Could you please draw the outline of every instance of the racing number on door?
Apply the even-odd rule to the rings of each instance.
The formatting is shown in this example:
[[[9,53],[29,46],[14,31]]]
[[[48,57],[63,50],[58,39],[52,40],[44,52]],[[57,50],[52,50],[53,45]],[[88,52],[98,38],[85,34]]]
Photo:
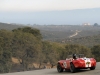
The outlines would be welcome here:
[[[65,62],[64,61],[63,65],[66,69],[67,67],[67,63]]]

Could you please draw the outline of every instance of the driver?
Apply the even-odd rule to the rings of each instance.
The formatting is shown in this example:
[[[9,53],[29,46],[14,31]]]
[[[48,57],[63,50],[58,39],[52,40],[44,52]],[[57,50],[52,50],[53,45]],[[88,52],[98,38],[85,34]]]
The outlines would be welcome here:
[[[73,54],[73,59],[76,59],[77,58],[76,54]]]

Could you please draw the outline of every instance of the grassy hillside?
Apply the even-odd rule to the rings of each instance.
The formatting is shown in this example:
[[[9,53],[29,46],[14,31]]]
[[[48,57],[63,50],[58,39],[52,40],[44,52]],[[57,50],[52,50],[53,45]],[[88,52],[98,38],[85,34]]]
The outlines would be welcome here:
[[[56,42],[65,43],[70,44],[68,43],[73,44],[79,44],[87,46],[93,46],[99,44],[100,44],[100,26],[91,26],[93,25],[89,26],[84,26],[74,25],[76,26],[68,25],[63,25],[55,26],[57,25],[52,25],[46,26],[48,25],[40,26],[36,25],[32,27],[34,27],[40,29],[44,40],[55,41]]]
[[[39,29],[41,34],[42,34],[43,40],[47,40],[56,42],[65,43],[77,44],[81,44],[87,46],[91,46],[96,45],[100,43],[100,38],[99,40],[100,36],[100,26],[88,26],[74,25],[75,26],[71,25],[34,25],[30,27]],[[4,23],[0,23],[0,29],[5,29],[10,30],[22,27],[24,27],[23,25],[9,24]]]
[[[46,40],[52,40],[65,39],[70,37],[68,36],[70,36],[76,33],[77,30],[78,32],[79,33],[75,36],[70,38],[76,38],[77,38],[89,36],[93,36],[99,34],[100,32],[100,26],[91,26],[93,25],[89,26],[76,25],[72,26],[74,25],[57,25],[59,26],[55,25],[48,25],[50,26],[46,25],[43,26],[35,25],[31,27],[38,28],[40,30],[43,36],[43,39]]]
[[[72,38],[68,39],[58,40],[56,40],[60,42],[70,44],[68,43],[73,44],[78,44],[86,46],[91,47],[95,45],[99,45],[100,43],[100,34],[92,36],[81,37],[79,38],[74,38],[70,39]]]

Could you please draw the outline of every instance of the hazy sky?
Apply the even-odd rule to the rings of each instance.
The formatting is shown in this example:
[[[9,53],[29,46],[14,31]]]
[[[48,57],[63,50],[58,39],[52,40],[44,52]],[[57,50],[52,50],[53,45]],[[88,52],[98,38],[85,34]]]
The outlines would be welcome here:
[[[100,8],[100,0],[0,0],[0,22],[6,22],[15,23],[32,24],[36,24],[34,23],[39,24],[73,24],[71,23],[79,24],[83,22],[93,22],[93,19],[89,18],[95,14],[97,15],[97,13],[89,14],[88,19],[87,18],[85,19],[83,18],[86,13],[87,15],[87,12],[85,12],[85,14],[81,12],[77,14],[74,15],[72,14],[75,14],[73,13],[77,11],[70,11],[70,14],[69,11],[70,10],[82,9],[95,8]],[[66,12],[66,13],[64,12],[64,16],[62,12],[60,13],[58,12],[63,11],[65,10]],[[78,19],[77,18],[76,20],[77,16],[79,17]],[[81,14],[80,17],[78,15]],[[98,17],[97,20],[99,21]],[[78,21],[79,18],[80,21]],[[50,12],[53,11],[55,12]],[[98,14],[99,16],[99,11]],[[68,11],[66,11],[67,9]],[[73,15],[73,17],[71,16]],[[66,20],[67,18],[67,22]]]
[[[91,8],[96,8],[100,7],[100,0],[0,0],[0,11],[45,11],[60,10],[65,10],[76,9]]]

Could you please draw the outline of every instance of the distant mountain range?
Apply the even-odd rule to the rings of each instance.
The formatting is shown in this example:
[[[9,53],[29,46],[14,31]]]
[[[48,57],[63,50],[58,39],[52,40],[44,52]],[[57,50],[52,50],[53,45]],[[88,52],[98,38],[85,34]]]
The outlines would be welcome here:
[[[100,24],[100,8],[94,8],[90,9],[83,9],[71,10],[55,11],[51,11],[35,12],[0,12],[0,20],[1,22],[10,23],[15,23],[26,24],[30,24],[32,25],[34,24],[45,25],[43,24],[48,25],[52,25],[50,24],[59,25],[81,25],[83,23],[88,23],[92,24],[96,23]]]

